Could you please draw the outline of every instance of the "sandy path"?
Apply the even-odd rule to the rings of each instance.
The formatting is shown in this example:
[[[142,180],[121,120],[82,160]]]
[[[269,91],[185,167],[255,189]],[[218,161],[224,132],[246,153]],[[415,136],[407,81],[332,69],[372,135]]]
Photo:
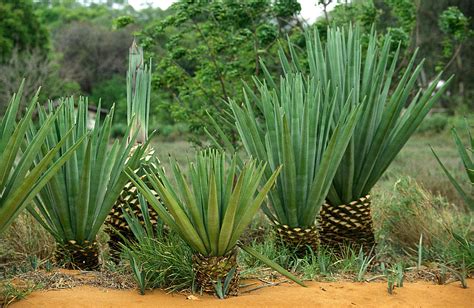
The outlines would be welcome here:
[[[425,282],[408,283],[402,288],[396,288],[394,295],[389,295],[386,290],[387,284],[382,282],[362,283],[337,282],[331,283],[309,283],[309,288],[303,288],[296,285],[288,284],[260,289],[237,297],[231,297],[225,300],[219,300],[210,296],[199,297],[195,300],[188,300],[184,294],[167,294],[162,291],[150,291],[144,296],[139,295],[137,291],[127,291],[104,289],[86,286],[63,290],[45,291],[34,292],[26,299],[11,305],[16,308],[25,307],[52,307],[56,308],[65,307],[69,308],[76,307],[168,307],[172,306],[187,307],[286,307],[410,307],[474,307],[474,279],[468,279],[468,289],[461,289],[459,282],[443,286]]]

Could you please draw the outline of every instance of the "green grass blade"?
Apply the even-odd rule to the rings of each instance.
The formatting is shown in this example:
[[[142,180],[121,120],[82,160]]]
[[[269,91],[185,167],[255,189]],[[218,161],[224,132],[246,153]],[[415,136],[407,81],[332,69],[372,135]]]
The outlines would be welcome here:
[[[239,245],[240,248],[265,264],[282,275],[290,279],[298,284],[303,287],[307,286],[298,278],[294,275],[289,272],[279,265],[258,252],[254,249],[248,246],[243,245]]]

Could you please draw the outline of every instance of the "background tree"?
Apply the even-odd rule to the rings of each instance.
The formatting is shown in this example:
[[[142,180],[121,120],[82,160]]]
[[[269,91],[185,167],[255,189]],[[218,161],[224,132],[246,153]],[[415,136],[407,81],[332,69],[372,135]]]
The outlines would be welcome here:
[[[442,0],[438,1],[422,0],[356,0],[349,2],[342,2],[324,16],[319,19],[312,25],[323,28],[329,23],[339,25],[345,25],[356,22],[365,28],[365,32],[370,31],[370,27],[373,23],[380,35],[390,31],[394,39],[400,42],[403,54],[403,58],[397,71],[402,71],[410,55],[415,49],[419,48],[419,57],[425,59],[425,65],[418,81],[423,87],[427,87],[440,70],[445,70],[445,76],[456,75],[450,88],[451,98],[442,100],[443,106],[452,112],[461,105],[470,108],[474,108],[474,91],[468,90],[474,87],[474,70],[472,70],[473,60],[467,53],[474,47],[474,41],[472,37],[474,23],[472,19],[467,16],[474,16],[474,2],[467,0]]]
[[[463,14],[458,7],[454,6],[449,7],[440,14],[439,21],[439,27],[444,34],[444,38],[442,42],[443,50],[442,57],[436,69],[449,69],[452,64],[456,70],[462,70],[463,66],[463,60],[461,56],[462,47],[467,43],[472,47],[472,40],[469,44],[469,39],[472,39],[474,31],[470,29],[470,19]],[[460,95],[463,95],[465,90],[464,85],[465,81],[463,76],[458,76],[458,90]]]
[[[34,6],[31,0],[1,0],[0,5],[0,116],[5,111],[11,95],[18,90],[21,80],[31,73],[32,75],[25,83],[24,92],[28,98],[38,89],[38,82],[42,83],[50,71],[49,64],[44,62],[48,51],[49,34],[47,30],[41,23],[34,9]]]
[[[16,48],[20,52],[27,50],[36,49],[46,54],[48,43],[48,32],[40,22],[34,10],[33,4],[31,0],[2,0],[0,3],[0,62],[6,62],[11,55],[12,50]]]
[[[61,74],[73,80],[77,81],[85,93],[91,93],[94,86],[105,80],[111,79],[115,75],[125,76],[127,64],[126,57],[128,50],[128,46],[132,43],[133,38],[130,32],[126,30],[111,31],[103,27],[84,22],[74,22],[60,30],[55,37],[55,44],[56,50],[62,54],[61,65]]]
[[[170,98],[161,105],[177,121],[186,121],[195,136],[200,136],[208,122],[207,113],[224,115],[225,103],[229,97],[238,98],[242,97],[241,80],[249,81],[252,75],[260,75],[259,57],[272,55],[276,59],[276,54],[272,48],[279,38],[292,33],[295,28],[302,26],[297,17],[300,7],[297,1],[278,1],[272,2],[263,0],[237,1],[223,0],[225,1],[179,1],[170,8],[173,14],[162,20],[151,24],[142,32],[141,42],[158,60],[154,76],[154,88],[165,91]],[[220,125],[226,128],[235,142],[235,135],[222,117],[218,117]]]
[[[0,115],[6,108],[6,103],[9,99],[18,89],[19,83],[23,78],[27,78],[23,85],[23,92],[26,97],[32,97],[37,91],[39,87],[47,89],[48,93],[40,93],[39,100],[44,102],[49,97],[58,97],[65,94],[71,95],[79,93],[79,87],[77,83],[59,77],[58,65],[56,61],[50,59],[40,51],[36,49],[31,51],[26,51],[22,53],[14,48],[9,59],[6,63],[0,64],[0,100]]]

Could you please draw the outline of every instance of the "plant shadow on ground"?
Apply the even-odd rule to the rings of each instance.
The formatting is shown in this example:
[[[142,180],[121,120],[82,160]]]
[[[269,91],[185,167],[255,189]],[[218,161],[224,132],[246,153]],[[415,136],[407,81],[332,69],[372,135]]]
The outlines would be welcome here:
[[[445,131],[438,134],[422,133],[413,136],[373,191],[373,207],[374,225],[378,244],[375,257],[369,258],[355,249],[347,247],[338,256],[322,247],[301,258],[294,257],[291,251],[280,245],[270,225],[263,214],[259,214],[243,237],[241,241],[306,280],[331,281],[337,280],[366,281],[381,279],[387,280],[389,294],[394,285],[403,285],[403,280],[427,279],[442,284],[456,280],[462,281],[474,273],[474,250],[472,224],[473,215],[468,212],[436,161],[429,148],[433,146],[446,166],[455,172],[456,177],[462,178],[462,169],[449,133]],[[0,243],[0,297],[5,303],[22,298],[37,288],[54,288],[53,279],[65,279],[69,273],[56,274],[59,270],[53,268],[51,257],[55,247],[53,239],[27,214],[23,214],[2,236]],[[143,274],[146,281],[145,289],[162,288],[168,291],[193,290],[193,278],[191,251],[174,232],[160,230],[154,237],[148,238],[139,245],[132,245],[128,253],[122,254],[122,262],[118,265],[108,260],[105,233],[101,232],[99,237],[102,244],[102,272],[119,282],[107,287],[132,287],[133,270],[129,260],[134,259],[138,270]],[[270,285],[283,279],[279,275],[248,254],[241,253],[238,258],[242,277],[246,279],[258,279]],[[185,165],[187,158],[194,156],[195,150],[187,141],[156,142],[155,147],[162,163],[167,166],[169,154]],[[107,284],[104,278],[92,280],[95,285]],[[15,276],[22,279],[19,285]]]

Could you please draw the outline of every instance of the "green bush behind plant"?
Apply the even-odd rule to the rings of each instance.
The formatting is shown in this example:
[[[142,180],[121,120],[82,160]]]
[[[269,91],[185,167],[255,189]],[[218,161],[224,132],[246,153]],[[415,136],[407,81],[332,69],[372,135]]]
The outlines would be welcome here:
[[[440,133],[444,131],[448,125],[449,121],[449,117],[447,115],[439,113],[437,113],[426,117],[422,122],[417,130],[417,133]]]

